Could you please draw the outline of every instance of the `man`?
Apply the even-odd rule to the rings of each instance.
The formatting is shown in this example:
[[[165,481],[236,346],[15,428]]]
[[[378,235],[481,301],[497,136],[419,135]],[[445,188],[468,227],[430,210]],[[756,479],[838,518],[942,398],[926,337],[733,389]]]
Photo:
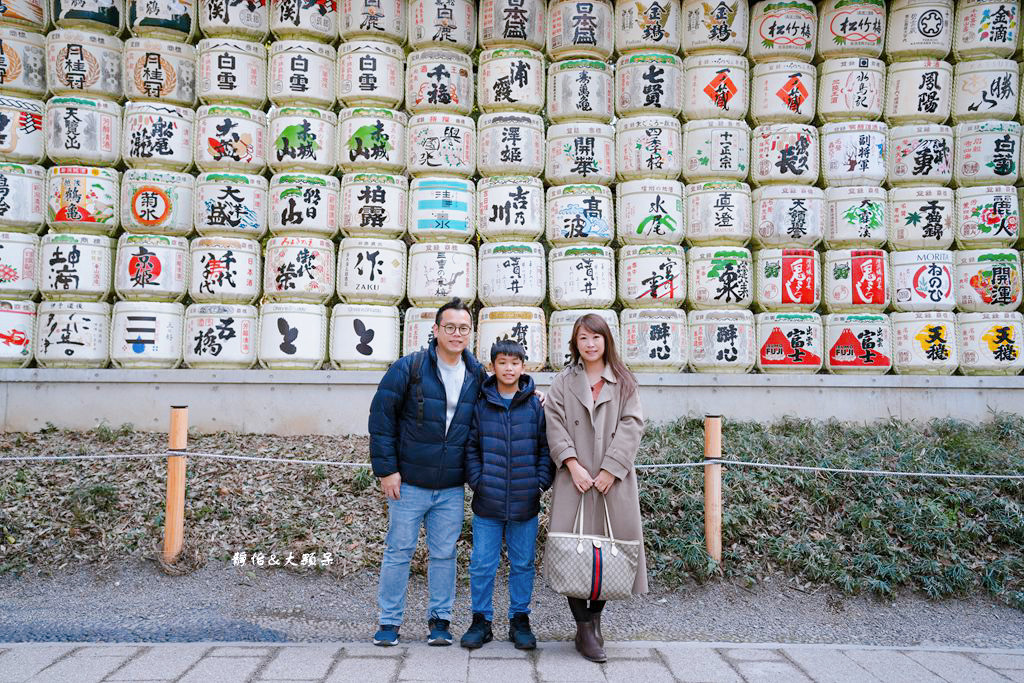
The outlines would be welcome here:
[[[472,315],[467,305],[457,298],[439,308],[432,331],[434,338],[426,348],[399,359],[385,374],[371,403],[369,421],[370,453],[373,470],[389,503],[389,526],[386,549],[381,565],[378,600],[380,613],[379,629],[372,640],[376,646],[397,646],[404,612],[410,562],[417,545],[420,526],[425,523],[428,554],[428,645],[449,646],[453,640],[449,629],[455,592],[456,566],[456,544],[462,528],[464,507],[464,454],[475,404],[485,374],[479,362],[467,348],[472,330]]]

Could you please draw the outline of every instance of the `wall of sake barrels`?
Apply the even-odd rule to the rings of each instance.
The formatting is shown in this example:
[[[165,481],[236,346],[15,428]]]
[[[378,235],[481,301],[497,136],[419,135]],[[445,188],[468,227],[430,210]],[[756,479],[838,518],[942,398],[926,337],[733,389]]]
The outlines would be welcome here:
[[[429,341],[433,309],[455,295],[474,303],[474,349],[484,361],[497,338],[523,342],[532,372],[565,365],[572,324],[584,312],[597,312],[610,322],[626,362],[637,372],[1016,375],[1024,368],[1020,223],[1022,143],[1020,2],[928,0],[715,1],[675,0],[344,0],[340,1],[98,0],[84,7],[62,0],[21,0],[0,10],[0,367],[315,370],[380,370]]]

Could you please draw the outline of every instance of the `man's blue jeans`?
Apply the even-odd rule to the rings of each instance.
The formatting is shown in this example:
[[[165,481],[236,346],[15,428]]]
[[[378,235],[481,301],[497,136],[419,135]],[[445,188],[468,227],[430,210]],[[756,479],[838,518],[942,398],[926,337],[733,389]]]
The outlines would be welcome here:
[[[388,500],[389,512],[389,526],[386,549],[381,564],[378,599],[380,614],[380,624],[402,625],[411,560],[417,545],[420,527],[425,523],[428,554],[428,588],[429,596],[427,618],[450,620],[455,596],[456,562],[456,544],[461,532],[464,515],[464,490],[462,486],[436,490],[421,488],[403,482],[400,487],[400,500]]]
[[[523,521],[506,521],[489,519],[474,514],[472,525],[473,531],[473,542],[470,567],[470,578],[473,613],[482,613],[489,622],[493,617],[493,595],[496,572],[500,561],[503,535],[505,541],[510,569],[509,582],[509,616],[517,614],[529,614],[535,575],[535,551],[538,528],[538,515]]]

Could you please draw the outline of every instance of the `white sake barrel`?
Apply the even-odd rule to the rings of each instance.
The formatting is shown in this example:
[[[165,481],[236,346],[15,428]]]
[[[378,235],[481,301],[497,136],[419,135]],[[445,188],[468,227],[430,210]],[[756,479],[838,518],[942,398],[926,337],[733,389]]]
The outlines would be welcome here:
[[[260,366],[269,369],[302,369],[313,370],[320,369],[327,356],[328,318],[326,306],[306,303],[266,303],[260,306],[258,360]]]
[[[338,31],[337,2],[309,3],[300,0],[267,0],[270,7],[270,30],[278,42],[287,39],[303,40],[309,44],[327,43],[336,40]]]
[[[893,330],[894,370],[899,374],[949,375],[954,373],[958,365],[958,336],[956,328],[956,315],[951,312],[905,312],[890,314]]]
[[[118,301],[113,307],[110,336],[110,359],[113,366],[119,368],[156,368],[170,369],[175,368],[181,363],[183,348],[184,307],[181,303]]]
[[[944,125],[930,124],[895,126],[889,129],[889,137],[887,165],[887,181],[891,186],[914,185],[948,185],[953,177],[953,163],[954,138],[952,128]]]
[[[429,342],[435,338],[432,330],[434,326],[438,307],[428,307],[424,308],[410,307],[404,313],[402,344],[402,355],[409,355],[428,346]],[[472,349],[474,345],[475,331],[471,331],[467,348]]]
[[[814,2],[807,0],[796,0],[792,2],[780,3],[773,0],[763,0],[755,3],[751,9],[751,16],[748,55],[754,63],[784,60],[796,60],[811,63],[815,54],[817,27],[817,13]]]
[[[0,159],[9,162],[29,164],[42,164],[44,157],[44,103],[40,100],[32,100],[0,95],[0,116],[11,122],[12,127],[10,132],[0,136]],[[13,122],[17,122],[17,129],[13,128]]]
[[[273,107],[269,114],[269,127],[268,164],[273,172],[295,171],[326,174],[334,171],[338,162],[336,155],[338,131],[338,118],[332,111],[302,107]]]
[[[411,304],[419,307],[440,306],[457,296],[469,305],[475,300],[477,283],[477,256],[475,247],[470,244],[432,243],[418,243],[412,245],[409,249],[407,295]]]
[[[126,10],[126,27],[134,36],[150,36],[188,43],[193,41],[197,30],[197,13],[199,2],[158,3],[147,0],[125,0]]]
[[[108,237],[97,235],[49,233],[42,237],[39,249],[39,288],[44,300],[63,300],[96,301],[105,300],[112,291],[115,248],[114,240]]]
[[[971,121],[956,125],[956,156],[953,168],[954,181],[958,187],[985,185],[1006,185],[1015,184],[1020,176],[1018,165],[1021,141],[1021,125],[1013,121]]]
[[[686,266],[683,246],[667,245],[625,245],[618,252],[618,298],[627,308],[649,308],[654,307],[681,308],[686,297]]]
[[[756,125],[772,123],[795,123],[806,124],[812,121],[815,112],[817,75],[814,67],[804,61],[786,61],[755,64],[752,70],[750,105],[750,116]]]
[[[1013,246],[1018,241],[1020,218],[1017,192],[1010,186],[988,186],[956,189],[955,197],[955,237],[958,248],[962,249],[981,248],[996,248]]]
[[[339,45],[337,57],[337,98],[343,107],[374,106],[396,109],[401,108],[405,94],[405,56],[401,45],[380,40],[359,40]],[[396,0],[395,4],[401,6],[404,13],[404,2]]]
[[[888,23],[886,33],[886,53],[891,62],[924,57],[935,59],[945,59],[950,51],[954,29],[953,22],[953,0],[894,0],[890,5]]]
[[[378,108],[350,108],[341,111],[338,118],[338,139],[337,164],[344,172],[382,171],[388,173],[403,173],[406,166],[406,144],[408,117],[404,112]]]
[[[877,247],[883,246],[887,238],[887,193],[882,187],[866,186],[864,187],[830,187],[825,189],[825,205],[823,239],[826,248],[831,249],[856,246]]]
[[[409,193],[409,210],[408,233],[416,241],[438,241],[467,242],[475,236],[475,184],[469,179],[444,177],[422,177],[413,179]]]
[[[53,97],[46,104],[45,124],[47,135],[45,146],[48,158],[55,163],[78,163],[102,166],[115,166],[120,158],[122,111],[118,104],[106,100],[75,97]]]
[[[194,223],[197,234],[205,236],[233,236],[260,239],[267,231],[268,181],[262,176],[237,173],[207,172],[196,177]]]
[[[198,42],[197,82],[197,95],[202,104],[224,103],[234,103],[261,110],[266,101],[267,85],[267,52],[265,46],[258,42],[217,37],[204,39]],[[225,2],[227,0],[206,0],[213,3]]]
[[[901,312],[920,311],[952,311],[956,304],[953,252],[944,250],[914,250],[893,252],[890,256],[891,288],[891,303],[894,309]]]
[[[406,153],[406,167],[410,175],[450,175],[471,178],[476,173],[476,129],[474,120],[467,116],[443,113],[417,114],[409,120]]]
[[[543,245],[538,242],[489,242],[481,245],[479,252],[479,272],[478,287],[479,297],[484,306],[540,306],[546,297],[546,258]]]
[[[47,189],[47,225],[53,230],[61,232],[80,232],[112,235],[119,227],[119,174],[112,169],[83,166],[53,166],[48,170]]]
[[[889,304],[889,264],[887,254],[883,249],[833,249],[825,252],[824,261],[823,298],[826,309],[832,313],[860,313],[883,312]]]
[[[769,374],[778,373],[813,374],[819,371],[823,364],[823,326],[819,315],[815,313],[783,313],[767,312],[754,315],[755,319],[758,352],[756,364],[758,371]]]
[[[557,310],[552,312],[550,316],[548,341],[549,353],[548,359],[549,363],[555,371],[561,370],[571,362],[570,342],[574,325],[579,318],[588,314],[598,315],[607,323],[617,346],[620,346],[620,329],[618,316],[614,310],[602,309]]]
[[[265,243],[265,264],[263,276],[263,300],[322,304],[328,301],[335,292],[335,255],[333,243],[329,240],[316,237],[289,236],[273,237]]]
[[[195,121],[196,139],[194,154],[195,165],[202,171],[230,171],[255,174],[261,174],[266,166],[266,156],[268,152],[268,119],[264,112],[245,107],[221,105],[203,105],[197,109]]]
[[[680,50],[682,22],[680,0],[652,1],[648,4],[638,4],[633,0],[616,0],[614,17],[615,31],[615,49],[619,54],[641,50],[657,50],[675,54]]]
[[[821,302],[821,273],[818,253],[812,249],[788,248],[781,249],[769,248],[755,252],[755,303],[761,310],[773,312],[814,312]]]
[[[750,172],[751,183],[757,186],[769,184],[794,184],[813,185],[817,183],[820,153],[818,130],[812,126],[804,124],[783,124],[758,125],[753,131],[751,138],[751,153],[753,161]]]
[[[1011,120],[1016,116],[1018,104],[1019,64],[1011,59],[982,59],[975,61],[957,63],[954,72],[954,93],[952,111],[953,123],[982,119]]]
[[[0,70],[0,88],[5,92],[41,98],[45,96],[47,90],[46,75],[47,68],[45,62],[47,58],[44,37],[39,33],[9,26],[0,26],[0,43],[3,47],[3,52],[5,61],[4,68]],[[3,13],[0,13],[0,21],[3,21]]]
[[[885,374],[892,366],[892,331],[888,315],[879,314],[830,314],[822,316],[825,338],[825,367],[831,374]]]
[[[957,316],[958,339],[960,350],[960,371],[966,375],[1018,375],[1024,367],[1024,357],[1021,353],[1021,343],[1024,336],[1024,317],[1020,313],[1008,312],[994,313],[962,313]]]
[[[7,231],[29,232],[33,233],[40,232],[44,226],[43,199],[45,192],[46,177],[44,169],[40,166],[9,163],[0,163],[0,224]]]
[[[196,48],[188,44],[153,38],[132,38],[124,42],[123,59],[125,97],[130,100],[143,100],[158,101],[185,107],[193,107],[196,99]]]
[[[195,193],[195,179],[191,174],[168,171],[137,169],[128,169],[121,179],[121,222],[126,232],[135,233],[187,236],[193,229],[193,204]]]
[[[211,38],[215,37],[238,38],[262,43],[266,41],[269,31],[270,2],[260,2],[231,4],[230,0],[200,0],[199,27],[203,35]]]
[[[615,215],[616,235],[620,244],[680,244],[684,238],[686,225],[684,216],[683,183],[673,180],[644,179],[621,182],[616,185]]]
[[[52,302],[45,301],[39,304],[37,311],[33,354],[38,366],[44,368],[105,368],[109,361],[109,349],[111,305],[103,302],[74,302],[70,301]]]
[[[750,251],[741,247],[712,247],[692,247],[688,253],[687,300],[691,309],[748,309],[753,301],[753,285],[752,260]]]
[[[400,240],[391,240],[351,237],[345,237],[340,242],[338,261],[337,292],[343,303],[365,303],[395,306],[406,296],[407,250],[405,243]]]
[[[47,3],[42,0],[30,0],[16,6],[4,6],[0,13],[0,21],[7,25],[16,26],[40,32],[44,31],[47,25]]]
[[[622,336],[621,355],[623,360],[633,372],[660,372],[665,373],[682,372],[686,365],[688,345],[686,313],[682,309],[646,308],[623,310],[621,317]]]
[[[687,120],[720,118],[745,119],[749,104],[749,69],[747,59],[741,56],[716,54],[691,56],[684,59],[683,100],[682,116]]]
[[[3,299],[30,299],[34,297],[39,288],[37,265],[40,238],[33,234],[0,232],[0,294]]]
[[[411,52],[407,58],[405,74],[405,105],[411,114],[430,112],[447,112],[453,114],[469,115],[474,106],[474,85],[473,62],[468,55],[451,49],[430,49]]]
[[[615,179],[615,128],[608,124],[577,122],[550,125],[547,132],[545,178],[550,184],[559,185],[574,183],[593,183],[608,185]]]
[[[724,2],[714,5],[703,0],[682,0],[682,51],[686,56],[702,53],[729,53],[742,54],[747,51],[748,31],[750,24],[748,2],[735,2],[731,4]]]
[[[623,55],[616,61],[615,76],[615,108],[618,116],[657,114],[676,117],[681,112],[683,104],[683,61],[673,54],[646,52]],[[632,5],[636,7],[636,1],[632,0]]]
[[[750,169],[750,128],[745,122],[728,119],[713,119],[687,122],[683,127],[682,162],[682,174],[687,183],[701,182],[712,180],[728,180],[745,181]]]
[[[552,123],[583,120],[594,120],[606,123],[612,120],[614,113],[614,92],[612,66],[603,61],[592,59],[572,59],[564,61],[553,62],[548,67],[546,109],[546,115]]]
[[[898,187],[889,191],[887,203],[888,209],[888,236],[889,248],[895,251],[918,249],[948,249],[953,242],[954,193],[952,189],[943,187]]]
[[[889,125],[902,125],[914,123],[925,123],[944,124],[950,114],[952,103],[953,69],[948,62],[930,59],[892,63],[888,69],[884,116]]]
[[[606,60],[613,54],[614,11],[610,0],[589,0],[585,2],[577,2],[573,0],[551,0],[548,7],[546,42],[547,54],[552,61],[583,57]]]
[[[1022,299],[1021,261],[1019,252],[1012,249],[972,249],[953,252],[954,267],[956,284],[956,306],[960,311],[973,313],[1016,310],[1020,306]]]
[[[814,248],[822,239],[822,219],[824,211],[824,192],[819,188],[800,185],[770,185],[753,190],[751,197],[752,205],[753,242],[760,247],[777,248],[785,247]]]
[[[421,0],[410,0],[408,12],[408,44],[414,50],[433,47],[442,47],[455,49],[468,53],[475,49],[477,28],[476,5],[472,0],[449,0],[443,4]]]
[[[269,66],[267,78],[268,96],[271,102],[279,106],[305,106],[331,110],[335,103],[336,52],[329,45],[303,40],[279,40],[272,43],[269,52]]]
[[[398,238],[405,232],[408,219],[408,182],[404,175],[394,175],[366,173],[344,174],[341,181],[340,231],[347,237],[358,237]]]
[[[886,29],[886,8],[883,2],[869,0],[825,0],[819,10],[819,18],[817,54],[820,59],[840,57],[859,56],[876,58],[881,56]]]
[[[476,184],[477,215],[476,219],[477,229],[483,241],[525,240],[530,241],[538,239],[544,232],[545,196],[542,180],[529,176],[506,176],[482,177]]]
[[[502,306],[494,308],[484,308],[480,310],[477,337],[476,356],[489,372],[493,370],[490,360],[492,345],[498,341],[507,340],[517,342],[524,348],[526,355],[524,366],[525,372],[537,372],[543,369],[548,355],[546,322],[543,309],[536,307],[512,306]]]
[[[683,147],[681,125],[676,117],[664,116],[645,116],[619,119],[616,124],[616,161],[615,166],[618,180],[649,178],[678,179],[683,166],[683,156],[679,152]]]
[[[502,111],[521,111],[529,113],[538,113],[543,109],[545,94],[545,67],[543,53],[525,48],[498,48],[483,51],[479,54],[478,89],[477,99],[480,110],[486,113]]]
[[[125,106],[120,144],[122,157],[126,165],[133,168],[145,168],[162,169],[181,172],[191,167],[193,161],[194,111],[190,109],[163,104],[144,102],[128,102]]]
[[[1000,58],[1009,58],[1013,56],[1019,39],[1019,3],[1015,0],[1004,1],[982,0],[960,0],[957,2],[956,19],[953,28],[953,52],[956,60],[976,60],[989,57]]]
[[[756,361],[755,344],[756,338],[754,316],[749,310],[699,310],[688,313],[688,363],[693,372],[741,374],[750,372]]]
[[[481,0],[479,11],[479,45],[484,48],[507,46],[519,47],[523,46],[543,50],[545,42],[545,26],[546,4],[543,0]]]
[[[864,57],[849,57],[824,61],[818,66],[819,74],[817,114],[820,119],[827,122],[864,119],[877,120],[882,116],[885,87],[885,65],[881,60]]]
[[[0,349],[0,368],[18,368],[25,367],[33,360],[33,344],[35,332],[36,304],[30,301],[0,300]]]
[[[46,83],[53,95],[79,95],[120,100],[123,94],[121,63],[123,44],[118,38],[93,32],[68,29],[56,29],[46,35]]]
[[[686,240],[694,246],[715,244],[720,245],[725,244],[741,246],[747,243],[751,236],[752,225],[750,188],[747,184],[730,181],[716,181],[686,185],[685,190]]]
[[[163,301],[180,301],[187,292],[189,281],[189,244],[186,238],[160,235],[140,235],[122,234],[118,240],[114,274],[114,290],[122,300]]]
[[[547,191],[546,212],[546,235],[548,242],[556,246],[565,246],[581,244],[609,245],[614,236],[614,213],[611,190],[605,186],[590,184],[578,184],[549,187]]]
[[[256,363],[259,310],[256,306],[218,303],[195,303],[184,309],[183,364],[190,368],[217,369],[249,369]]]
[[[107,34],[118,34],[124,26],[124,0],[101,0],[85,6],[65,0],[55,0],[48,8],[53,24],[61,28],[85,28],[89,30]]]
[[[333,176],[304,173],[278,173],[272,177],[270,185],[270,232],[276,236],[287,234],[313,236],[331,239],[337,233],[338,227],[339,180]]]
[[[478,136],[477,149],[477,169],[482,177],[506,175],[511,171],[517,174],[539,177],[544,172],[545,132],[544,122],[540,115],[507,112],[503,113],[482,114],[477,121]]]
[[[853,122],[826,123],[821,129],[821,176],[826,187],[881,184],[885,181],[888,137],[888,126],[882,122],[857,121]]]
[[[407,24],[406,3],[402,0],[341,0],[338,9],[339,31],[342,41],[350,41],[354,38],[379,38],[401,45],[407,38]]]
[[[190,277],[188,290],[190,298],[196,303],[251,304],[259,297],[262,273],[261,246],[257,240],[231,237],[196,237],[190,243]]]
[[[339,304],[333,307],[330,320],[329,357],[334,368],[342,370],[384,370],[400,356],[400,325],[398,308],[393,306]]]
[[[616,300],[614,253],[610,247],[593,245],[553,248],[549,253],[550,301],[553,308],[557,310],[573,308],[597,308],[610,307]]]

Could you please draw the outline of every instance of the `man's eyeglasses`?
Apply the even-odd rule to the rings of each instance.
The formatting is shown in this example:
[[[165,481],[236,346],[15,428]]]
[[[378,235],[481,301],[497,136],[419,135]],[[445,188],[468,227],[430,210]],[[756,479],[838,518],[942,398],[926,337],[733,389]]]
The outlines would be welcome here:
[[[465,325],[457,326],[453,324],[445,324],[440,327],[448,334],[451,335],[457,334],[464,336],[469,334],[472,330],[471,326]]]

